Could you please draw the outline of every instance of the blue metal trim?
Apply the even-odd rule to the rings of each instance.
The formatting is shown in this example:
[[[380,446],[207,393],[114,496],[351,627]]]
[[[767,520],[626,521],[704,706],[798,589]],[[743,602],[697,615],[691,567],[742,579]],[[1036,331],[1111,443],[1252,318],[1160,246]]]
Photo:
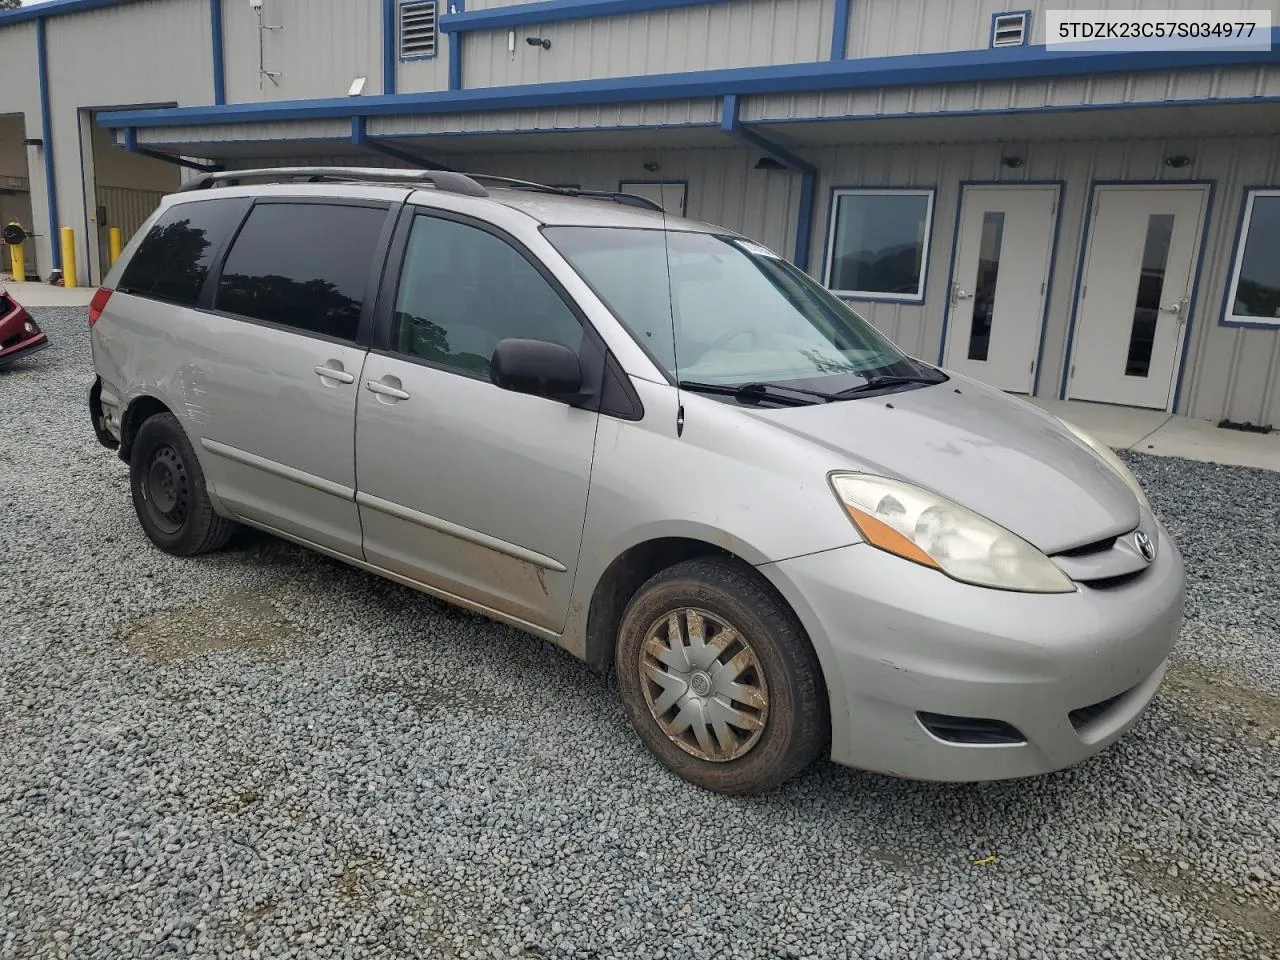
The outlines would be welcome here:
[[[1041,180],[962,180],[958,182],[957,208],[949,261],[946,295],[938,354],[938,365],[945,365],[948,334],[953,306],[950,295],[955,279],[955,269],[958,253],[958,240],[963,214],[964,191],[966,187],[1042,187],[1051,186],[1056,188],[1056,207],[1053,235],[1049,252],[1049,269],[1045,284],[1044,300],[1039,325],[1031,396],[1036,396],[1043,362],[1044,344],[1057,255],[1057,249],[1062,219],[1062,205],[1066,187],[1066,181],[1059,179]]]
[[[1218,326],[1237,329],[1249,329],[1280,330],[1280,318],[1270,321],[1259,319],[1248,321],[1239,321],[1229,318],[1234,315],[1230,307],[1236,270],[1236,262],[1246,238],[1244,232],[1246,214],[1252,194],[1264,191],[1280,191],[1280,186],[1262,184],[1246,186],[1242,191],[1242,197],[1230,259],[1227,262],[1227,272]]]
[[[137,145],[136,132],[133,128],[125,128],[124,133],[124,141],[123,146],[128,152],[143,156],[159,161],[203,172],[218,172],[224,169],[221,165],[209,165],[203,164],[180,157],[173,156]]]
[[[594,80],[575,80],[516,86],[430,92],[362,98],[339,98],[155,110],[107,112],[99,117],[104,126],[155,126],[313,119],[419,114],[434,114],[559,106],[626,103],[713,96],[808,92],[1051,77],[1081,76],[1096,73],[1249,65],[1280,62],[1279,44],[1269,51],[1203,50],[1190,51],[1114,52],[1047,51],[1044,46],[804,63]]]
[[[937,185],[844,185],[831,185],[828,196],[827,225],[825,233],[823,265],[821,284],[841,299],[850,302],[889,303],[912,306],[923,306],[927,299],[929,267],[933,259],[932,242],[936,216]],[[929,194],[928,220],[923,250],[920,295],[900,296],[851,295],[855,291],[838,291],[830,288],[831,258],[831,239],[836,211],[835,198],[839,191],[879,192],[912,192]]]
[[[729,0],[537,0],[537,2],[521,3],[465,13],[448,14],[440,19],[440,30],[450,33],[506,28],[531,24],[545,24],[650,11],[720,3]]]
[[[33,6],[20,8],[0,13],[0,27],[27,21],[44,19],[50,17],[89,11],[136,2],[136,0],[50,0]]]
[[[210,0],[211,35],[212,43],[213,99],[215,105],[222,105],[226,102],[224,48],[222,0]]]
[[[812,240],[812,232],[816,201],[817,171],[812,169],[801,172],[801,186],[794,247],[794,264],[808,274]]]
[[[720,127],[722,132],[755,147],[793,171],[801,173],[801,187],[793,256],[793,263],[804,271],[808,270],[815,196],[816,167],[743,124],[739,117],[740,104],[738,96],[731,94],[724,97]]]
[[[1161,186],[1174,188],[1182,186],[1207,186],[1209,191],[1206,204],[1199,256],[1193,279],[1192,295],[1189,299],[1187,324],[1183,334],[1182,354],[1174,386],[1172,403],[1166,408],[1175,410],[1179,398],[1189,345],[1194,305],[1198,294],[1201,268],[1203,264],[1216,182],[1212,180],[1146,179],[1118,180],[1091,180],[1084,217],[1081,226],[1080,249],[1073,288],[1073,300],[1066,344],[1058,399],[1066,400],[1078,319],[1084,264],[1090,242],[1094,202],[1099,187],[1122,186]]]
[[[463,44],[464,40],[462,34],[451,34],[448,39],[449,47],[448,82],[448,89],[454,91],[463,89]],[[456,0],[450,7],[457,10],[459,14],[465,11],[465,0]]]
[[[397,66],[399,29],[398,24],[399,5],[397,0],[383,0],[383,96],[395,95],[397,91]]]
[[[62,263],[59,235],[60,224],[55,177],[51,108],[49,86],[46,19],[41,18],[36,21],[36,35],[39,97],[41,116],[42,146],[49,225],[49,238],[52,269],[61,269]]]
[[[989,36],[989,47],[993,49],[1015,49],[1014,45],[997,48],[995,46],[996,22],[999,18],[1020,15],[1024,18],[1024,29],[1022,43],[1015,46],[1025,46],[1029,45],[1032,28],[1032,10],[1014,10],[998,12],[992,14]]]
[[[851,0],[835,0],[833,15],[833,23],[830,56],[830,60],[844,60],[847,55],[847,41],[851,8]]]

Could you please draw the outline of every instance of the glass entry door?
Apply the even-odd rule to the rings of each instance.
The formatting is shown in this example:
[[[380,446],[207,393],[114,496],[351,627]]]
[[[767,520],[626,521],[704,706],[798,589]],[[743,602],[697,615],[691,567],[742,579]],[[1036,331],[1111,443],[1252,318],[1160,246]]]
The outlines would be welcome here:
[[[1087,250],[1076,313],[1075,347],[1068,373],[1068,397],[1165,410],[1169,406],[1183,341],[1208,192],[1206,185],[1142,186],[1109,185],[1096,187]]]
[[[1058,186],[972,185],[963,188],[948,313],[948,330],[945,366],[1010,392],[1031,393],[1033,382],[1056,223]]]

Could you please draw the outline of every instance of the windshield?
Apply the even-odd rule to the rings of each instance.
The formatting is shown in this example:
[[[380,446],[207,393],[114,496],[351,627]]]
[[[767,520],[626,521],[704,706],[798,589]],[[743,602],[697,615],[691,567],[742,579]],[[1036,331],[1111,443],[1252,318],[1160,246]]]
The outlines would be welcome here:
[[[835,392],[881,377],[916,377],[936,371],[909,359],[861,317],[797,268],[758,244],[739,238],[700,233],[605,227],[548,227],[543,232],[672,379],[730,386],[765,383]]]

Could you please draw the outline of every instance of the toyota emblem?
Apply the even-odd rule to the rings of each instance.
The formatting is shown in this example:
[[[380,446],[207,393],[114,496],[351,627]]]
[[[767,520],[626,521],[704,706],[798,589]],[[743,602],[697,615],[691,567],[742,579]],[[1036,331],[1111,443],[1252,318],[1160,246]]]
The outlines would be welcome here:
[[[1134,543],[1138,551],[1145,561],[1149,563],[1155,559],[1156,551],[1155,543],[1146,533],[1139,531],[1134,534]]]

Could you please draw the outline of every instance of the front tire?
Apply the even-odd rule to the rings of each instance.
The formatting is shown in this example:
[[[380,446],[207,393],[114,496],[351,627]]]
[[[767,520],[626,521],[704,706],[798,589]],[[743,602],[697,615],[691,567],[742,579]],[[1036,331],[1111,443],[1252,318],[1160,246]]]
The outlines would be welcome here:
[[[685,561],[655,575],[639,589],[624,613],[615,649],[618,686],[628,717],[644,744],[673,772],[704,789],[727,794],[757,794],[777,787],[827,751],[829,740],[829,720],[820,667],[809,642],[791,612],[751,571],[718,558]]]
[[[178,420],[172,414],[164,413],[148,418],[139,429],[130,450],[130,475],[132,500],[141,525],[150,540],[162,550],[176,556],[186,557],[212,551],[224,546],[236,529],[236,524],[215,514],[207,493],[204,475],[193,448]]]

